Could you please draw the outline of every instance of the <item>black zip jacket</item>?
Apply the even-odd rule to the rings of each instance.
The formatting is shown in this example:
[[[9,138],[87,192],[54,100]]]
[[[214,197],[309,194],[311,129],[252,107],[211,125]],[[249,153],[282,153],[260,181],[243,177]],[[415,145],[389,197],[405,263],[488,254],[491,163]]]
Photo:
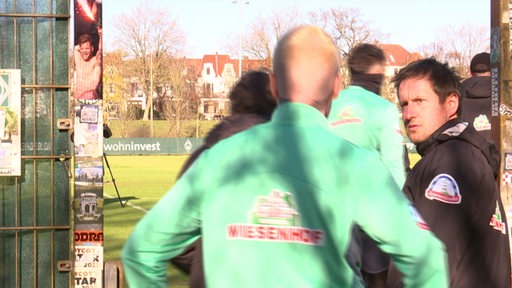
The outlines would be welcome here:
[[[446,246],[448,257],[451,287],[485,287],[510,288],[511,266],[508,229],[505,212],[496,181],[500,166],[500,153],[498,147],[479,133],[472,127],[458,119],[454,119],[447,122],[428,139],[416,147],[422,158],[409,173],[403,191],[410,198],[432,231]]]

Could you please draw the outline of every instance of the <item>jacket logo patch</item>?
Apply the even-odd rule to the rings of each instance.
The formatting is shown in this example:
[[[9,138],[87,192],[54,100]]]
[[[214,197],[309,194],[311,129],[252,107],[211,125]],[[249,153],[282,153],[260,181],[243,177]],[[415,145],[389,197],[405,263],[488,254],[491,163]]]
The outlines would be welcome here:
[[[475,129],[475,130],[480,131],[487,130],[491,130],[491,124],[489,120],[486,115],[481,114],[473,120],[473,125]]]
[[[500,231],[502,234],[506,234],[506,226],[504,222],[502,220],[501,213],[499,207],[498,202],[496,202],[496,207],[495,212],[491,217],[489,225],[493,227],[493,229]]]
[[[454,137],[459,135],[467,128],[468,124],[467,122],[463,122],[456,124],[456,125],[445,130],[442,134],[443,134]]]
[[[459,204],[462,198],[457,184],[455,180],[451,176],[447,174],[439,174],[431,181],[428,187],[425,191],[425,197],[431,200],[435,200],[450,204]]]
[[[325,232],[322,230],[305,228],[300,226],[300,216],[297,211],[295,201],[292,194],[288,192],[281,192],[278,190],[273,190],[269,196],[261,196],[257,197],[252,210],[248,214],[248,220],[249,224],[240,223],[228,224],[226,230],[228,239],[237,239],[267,241],[299,243],[309,245],[323,245]]]
[[[430,228],[426,222],[422,217],[414,206],[410,205],[409,204],[409,209],[411,214],[416,222],[417,226],[422,229],[425,230],[430,230]]]
[[[288,192],[281,192],[278,190],[273,190],[269,196],[259,196],[256,200],[252,210],[249,216],[249,221],[254,224],[273,225],[296,226],[300,225],[299,213],[297,211],[295,201],[293,195]]]
[[[335,120],[329,123],[330,127],[335,127],[346,124],[358,124],[362,123],[362,119],[359,118],[355,116],[353,112],[351,107],[346,107],[338,113],[338,120]]]

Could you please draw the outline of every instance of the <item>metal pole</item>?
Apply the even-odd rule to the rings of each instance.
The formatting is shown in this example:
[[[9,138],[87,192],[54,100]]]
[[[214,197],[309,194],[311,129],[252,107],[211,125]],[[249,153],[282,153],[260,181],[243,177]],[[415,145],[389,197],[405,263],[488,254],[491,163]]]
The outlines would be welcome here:
[[[241,46],[242,38],[242,28],[241,21],[242,23],[241,10],[241,4],[239,7],[239,13],[240,25],[239,30],[240,28],[239,35],[239,71],[239,77],[243,76],[242,75],[242,50]]]
[[[151,52],[150,59],[150,94],[149,99],[150,106],[149,104],[150,118],[150,136],[152,139],[154,134],[153,131],[154,131],[153,128],[153,57]]]
[[[491,122],[491,132],[494,140],[499,146],[501,154],[501,165],[498,178],[501,196],[506,213],[509,229],[512,222],[512,134],[512,97],[510,88],[512,82],[511,39],[511,33],[512,11],[508,0],[491,0],[491,85],[491,101],[492,105]]]
[[[112,183],[114,184],[114,187],[117,194],[119,203],[120,203],[121,207],[124,207],[128,201],[127,199],[123,204],[117,185],[114,177],[109,163],[107,157],[106,153],[103,153],[103,156],[108,169],[110,173]]]
[[[491,62],[492,92],[491,96],[492,106],[491,123],[493,139],[499,146],[502,154],[502,165],[500,181],[500,191],[504,205],[512,208],[512,194],[508,191],[512,184],[504,180],[512,174],[512,163],[510,160],[512,157],[512,133],[511,129],[506,129],[512,125],[512,97],[510,87],[512,82],[511,51],[510,29],[511,15],[509,4],[509,0],[491,0],[491,38],[496,40],[491,42]],[[507,216],[512,219],[512,214]]]
[[[240,24],[239,31],[239,67],[238,71],[239,75],[237,76],[241,77],[242,75],[242,6],[240,5],[239,8],[239,26]],[[232,3],[237,4],[248,4],[251,3],[247,0],[245,1],[239,0],[233,0]]]

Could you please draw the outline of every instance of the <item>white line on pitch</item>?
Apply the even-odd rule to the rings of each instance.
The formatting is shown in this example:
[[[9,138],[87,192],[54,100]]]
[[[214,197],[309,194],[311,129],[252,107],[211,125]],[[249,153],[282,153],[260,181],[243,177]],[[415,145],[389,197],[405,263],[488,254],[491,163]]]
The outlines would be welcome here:
[[[133,204],[129,202],[128,202],[124,205],[127,205],[133,208],[144,212],[145,213],[149,212],[148,211],[148,210],[140,206]],[[117,198],[115,197],[104,193],[104,197],[106,197],[112,199]]]

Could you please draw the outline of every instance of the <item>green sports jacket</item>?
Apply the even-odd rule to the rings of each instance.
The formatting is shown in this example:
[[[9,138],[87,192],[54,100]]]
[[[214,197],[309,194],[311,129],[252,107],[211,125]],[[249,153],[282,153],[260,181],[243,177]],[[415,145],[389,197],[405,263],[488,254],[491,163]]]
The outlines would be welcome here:
[[[311,106],[295,103],[283,103],[276,109],[270,122],[256,126],[222,141],[203,153],[189,169],[135,227],[122,251],[122,262],[129,287],[168,287],[166,275],[168,260],[177,255],[201,235],[203,240],[205,279],[208,287],[364,287],[345,259],[353,225],[358,224],[388,253],[405,276],[404,283],[411,287],[447,287],[446,255],[442,243],[429,231],[424,223],[388,173],[382,172],[384,165],[376,154],[356,146],[332,133],[324,115]]]
[[[405,182],[404,147],[403,145],[404,141],[400,123],[398,110],[394,104],[378,95],[363,88],[358,86],[349,86],[341,91],[338,97],[334,100],[328,117],[330,126],[336,134],[356,144],[369,149],[378,151],[382,160],[389,169],[396,182],[402,187]]]

